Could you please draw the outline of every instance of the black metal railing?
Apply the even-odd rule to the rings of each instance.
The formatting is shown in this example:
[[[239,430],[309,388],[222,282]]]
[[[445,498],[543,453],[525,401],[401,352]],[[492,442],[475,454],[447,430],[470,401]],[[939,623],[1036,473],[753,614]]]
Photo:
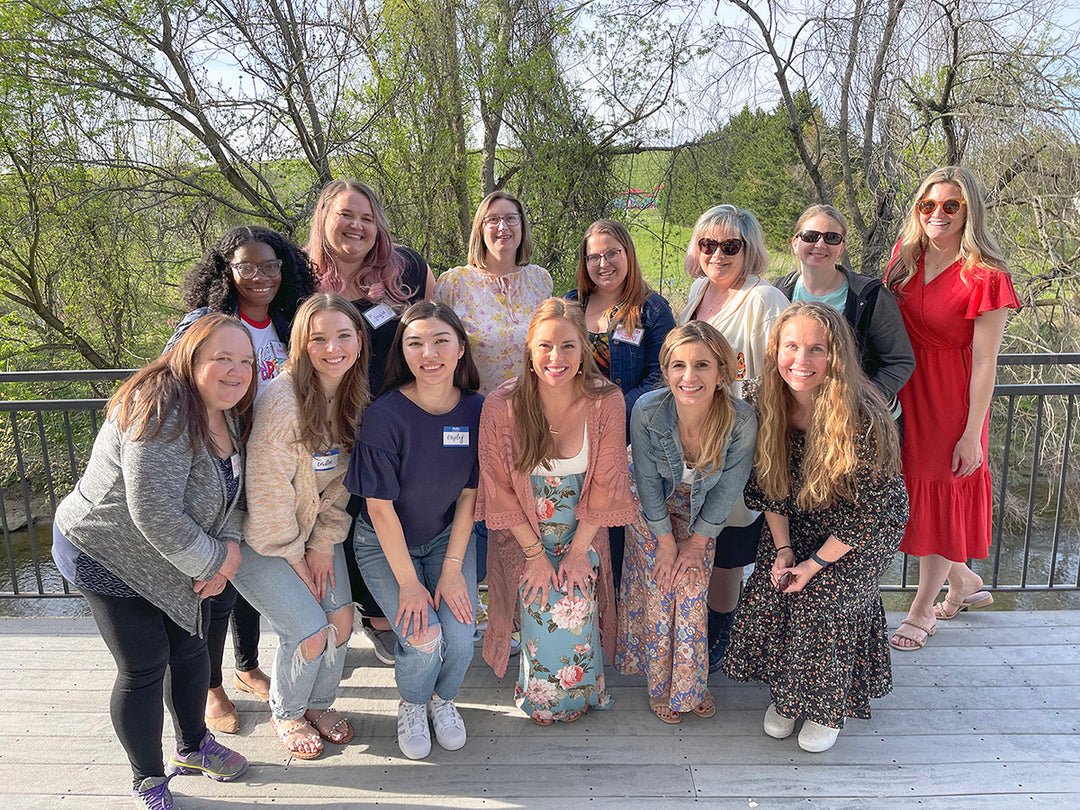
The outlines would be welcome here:
[[[990,588],[1007,591],[1080,591],[1080,472],[1073,470],[1077,397],[1080,393],[1080,382],[1019,382],[1018,368],[1049,369],[1028,374],[1042,380],[1058,366],[1080,366],[1080,354],[1000,356],[999,376],[1012,379],[996,385],[991,410],[990,464],[995,485],[993,545],[990,559],[973,563]],[[51,519],[57,504],[78,479],[84,469],[108,394],[131,370],[0,373],[0,398],[13,386],[33,387],[35,398],[46,385],[59,392],[42,398],[0,399],[0,477],[4,494],[0,507],[6,565],[0,576],[0,599],[73,596],[50,559]],[[900,556],[882,579],[883,591],[911,591],[916,585],[916,567],[907,556]]]

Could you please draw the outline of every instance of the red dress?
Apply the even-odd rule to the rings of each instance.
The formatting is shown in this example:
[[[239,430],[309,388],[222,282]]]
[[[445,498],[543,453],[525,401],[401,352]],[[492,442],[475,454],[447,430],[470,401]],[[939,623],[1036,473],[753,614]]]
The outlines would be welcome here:
[[[927,284],[923,284],[923,260],[920,256],[917,272],[896,296],[914,351],[917,368],[899,393],[905,426],[902,460],[904,478],[909,493],[910,517],[900,549],[916,557],[936,554],[956,562],[988,557],[992,528],[992,486],[987,460],[989,414],[983,425],[981,439],[984,463],[971,475],[963,479],[952,473],[952,454],[967,422],[975,317],[1003,307],[1019,308],[1020,304],[1008,273],[991,268],[974,268],[969,284],[961,276],[959,260]]]

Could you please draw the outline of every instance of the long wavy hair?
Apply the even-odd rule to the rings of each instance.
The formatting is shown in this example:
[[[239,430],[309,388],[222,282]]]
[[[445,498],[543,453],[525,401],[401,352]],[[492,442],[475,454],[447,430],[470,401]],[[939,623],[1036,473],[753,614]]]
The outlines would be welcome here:
[[[356,180],[334,180],[325,185],[316,202],[309,233],[307,251],[316,268],[319,291],[341,293],[346,290],[348,280],[342,276],[336,262],[337,258],[325,238],[325,230],[331,207],[338,196],[345,192],[354,191],[363,195],[370,205],[376,228],[376,241],[363,261],[360,271],[359,285],[368,301],[383,302],[400,311],[415,291],[403,286],[402,277],[405,267],[404,260],[395,250],[388,218],[374,191],[366,185]]]
[[[136,441],[153,439],[160,433],[164,422],[175,412],[177,416],[175,429],[166,438],[171,441],[187,431],[193,453],[201,444],[212,454],[207,412],[196,384],[196,368],[202,348],[219,329],[235,328],[245,335],[254,355],[250,332],[236,317],[222,313],[210,313],[194,322],[170,350],[140,369],[120,386],[108,402],[106,412],[109,418],[113,418],[121,431],[133,430],[131,438]],[[242,430],[241,440],[245,440],[258,381],[253,369],[247,391],[232,410],[238,419]]]
[[[929,241],[924,231],[917,205],[937,183],[954,183],[960,188],[966,214],[960,246],[961,277],[969,286],[983,267],[1005,271],[1006,267],[1002,250],[987,228],[985,199],[980,185],[972,172],[965,167],[947,166],[935,170],[928,175],[915,194],[896,247],[885,273],[887,287],[896,295],[903,295],[902,289],[918,271],[918,262]]]
[[[729,205],[719,205],[709,209],[700,216],[695,225],[690,239],[684,264],[684,269],[690,278],[695,279],[703,276],[699,260],[700,252],[697,245],[698,240],[708,233],[715,231],[728,231],[733,232],[744,241],[744,260],[742,276],[732,287],[738,287],[749,274],[764,277],[768,264],[768,254],[761,225],[752,212]]]
[[[300,429],[300,441],[313,451],[328,450],[334,446],[351,451],[357,436],[363,412],[369,401],[368,378],[369,349],[361,315],[353,304],[338,294],[330,293],[316,293],[302,304],[293,320],[288,366],[299,405]],[[347,316],[357,333],[358,355],[354,364],[343,376],[332,402],[328,405],[307,352],[314,316],[325,311],[341,312]]]
[[[533,369],[533,348],[539,326],[547,320],[561,319],[571,323],[577,333],[582,355],[582,364],[574,383],[582,395],[596,400],[610,391],[620,391],[598,369],[589,346],[584,312],[579,303],[560,298],[549,298],[540,304],[530,321],[523,356],[522,373],[517,378],[510,395],[516,434],[522,452],[517,461],[517,470],[525,473],[556,458],[556,448],[540,397],[538,380]]]
[[[854,501],[856,480],[862,477],[880,478],[899,471],[899,442],[896,428],[883,397],[863,372],[849,325],[834,308],[819,302],[800,302],[791,304],[774,323],[769,336],[759,395],[759,420],[754,466],[759,483],[769,499],[782,500],[790,495],[789,471],[791,418],[798,405],[779,371],[778,358],[781,332],[794,318],[807,317],[820,325],[825,332],[828,361],[825,380],[814,393],[814,409],[805,438],[805,450],[802,463],[803,482],[794,499],[801,510],[828,508],[839,500]],[[873,450],[871,466],[859,468],[857,437],[864,434]]]
[[[270,304],[270,310],[279,312],[290,322],[300,302],[316,290],[313,267],[307,256],[299,246],[277,232],[258,225],[249,225],[232,228],[218,241],[186,275],[182,283],[183,304],[189,309],[207,307],[213,311],[233,314],[239,310],[239,300],[230,263],[235,252],[242,246],[255,242],[266,243],[282,262],[279,289]]]
[[[406,328],[411,324],[421,320],[436,319],[446,323],[453,330],[464,349],[462,357],[458,360],[454,375],[454,385],[463,391],[478,391],[480,381],[479,373],[473,358],[466,330],[453,308],[441,302],[424,300],[415,303],[409,307],[401,317],[387,361],[384,381],[379,395],[403,386],[415,380],[415,376],[404,357],[403,337]]]
[[[726,444],[734,425],[735,411],[728,389],[738,375],[737,361],[734,351],[722,334],[707,322],[693,320],[672,330],[666,336],[659,353],[659,360],[665,379],[671,385],[668,375],[668,369],[673,351],[678,347],[693,343],[700,343],[715,357],[721,376],[700,433],[701,453],[696,466],[703,476],[721,468]]]
[[[645,302],[654,292],[644,279],[631,236],[625,226],[617,221],[604,219],[594,222],[584,233],[579,249],[575,280],[579,301],[585,302],[585,297],[596,289],[596,285],[589,276],[586,259],[588,251],[587,244],[589,238],[599,234],[609,235],[617,241],[625,252],[627,263],[627,275],[620,298],[606,313],[610,323],[621,323],[629,332],[637,329],[641,323],[641,309]]]
[[[520,231],[520,241],[516,251],[515,260],[518,267],[528,265],[534,249],[530,225],[523,205],[517,198],[505,191],[495,191],[486,196],[479,205],[475,213],[470,233],[468,251],[468,265],[477,268],[486,268],[488,251],[484,236],[484,221],[493,203],[499,200],[506,200],[514,205],[521,218]]]

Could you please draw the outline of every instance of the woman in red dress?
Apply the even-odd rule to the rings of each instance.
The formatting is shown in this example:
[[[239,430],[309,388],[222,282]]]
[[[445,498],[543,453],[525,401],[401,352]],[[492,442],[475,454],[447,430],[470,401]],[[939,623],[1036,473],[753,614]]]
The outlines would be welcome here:
[[[887,285],[895,293],[915,352],[916,370],[899,395],[905,417],[905,438],[902,450],[903,472],[910,499],[910,518],[900,550],[920,558],[919,587],[908,614],[889,642],[896,650],[909,651],[921,648],[936,631],[937,619],[951,619],[962,610],[989,606],[993,598],[966,560],[988,557],[992,523],[992,490],[987,458],[989,407],[995,382],[997,358],[1009,309],[1020,306],[997,243],[987,230],[982,192],[970,170],[947,166],[931,173],[920,187],[886,274]],[[949,585],[944,602],[933,604],[944,583]]]

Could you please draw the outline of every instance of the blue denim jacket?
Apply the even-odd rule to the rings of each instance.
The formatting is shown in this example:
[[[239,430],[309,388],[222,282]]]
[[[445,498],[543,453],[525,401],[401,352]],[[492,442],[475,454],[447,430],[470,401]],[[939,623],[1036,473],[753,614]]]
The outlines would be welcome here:
[[[631,447],[634,465],[633,474],[646,523],[656,536],[671,533],[672,527],[666,504],[668,498],[682,479],[684,457],[676,423],[676,410],[674,398],[669,389],[660,389],[645,394],[638,399],[631,417]],[[722,468],[702,477],[697,474],[691,488],[689,525],[692,531],[704,537],[716,537],[720,533],[731,510],[742,493],[750,473],[756,441],[757,420],[752,406],[735,397],[735,422],[725,447]]]
[[[668,300],[655,292],[647,298],[641,308],[641,326],[643,333],[640,345],[635,345],[617,340],[613,337],[614,327],[608,330],[610,366],[608,376],[623,392],[625,398],[627,419],[627,438],[630,436],[630,417],[635,404],[641,395],[656,388],[662,378],[659,360],[660,349],[667,334],[676,325]],[[567,292],[564,297],[569,300],[578,300],[578,294],[575,288]],[[581,304],[587,306],[588,297]]]

